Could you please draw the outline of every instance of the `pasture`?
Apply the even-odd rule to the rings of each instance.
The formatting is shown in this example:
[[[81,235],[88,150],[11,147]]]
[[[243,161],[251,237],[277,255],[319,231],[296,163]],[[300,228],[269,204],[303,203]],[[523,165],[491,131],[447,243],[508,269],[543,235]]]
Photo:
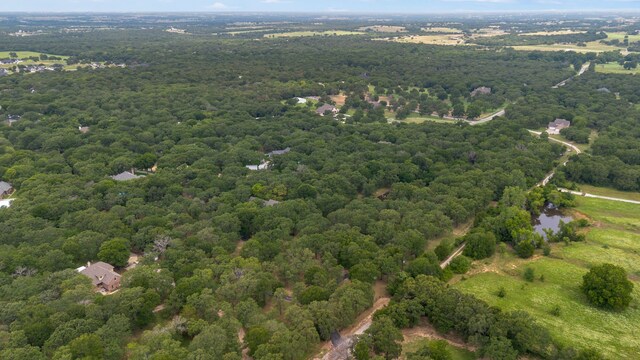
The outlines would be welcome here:
[[[42,54],[41,52],[23,51],[15,51],[16,55],[17,54],[19,59],[21,59],[36,56],[34,57],[38,57]],[[10,58],[10,53],[14,51],[0,51],[0,57],[1,59]],[[50,54],[45,54],[48,56],[53,56],[61,58],[65,61],[69,56],[54,55]]]
[[[364,35],[364,32],[349,31],[335,30],[328,30],[326,31],[297,31],[291,32],[271,33],[263,35],[266,38],[275,38],[298,37],[326,36],[337,36],[360,35]]]
[[[467,276],[454,279],[455,287],[465,292],[471,293],[485,301],[504,310],[526,310],[542,325],[548,328],[554,338],[562,343],[584,348],[597,347],[607,358],[626,359],[635,359],[640,345],[640,339],[636,335],[640,330],[640,205],[586,198],[577,198],[576,216],[587,216],[593,224],[588,230],[586,242],[581,243],[553,244],[551,255],[547,257],[537,255],[530,259],[519,259],[510,251],[496,254],[493,258],[475,263]],[[632,303],[627,310],[620,312],[603,311],[590,305],[579,288],[582,282],[582,277],[590,267],[605,262],[612,263],[624,267],[635,284]],[[526,282],[522,275],[527,266],[535,270],[535,282]],[[503,299],[496,295],[501,286],[507,291]]]
[[[449,34],[427,35],[416,35],[406,36],[390,39],[383,39],[403,43],[413,43],[417,44],[438,45],[465,45],[465,41],[463,36],[460,32],[456,34]]]
[[[373,26],[368,26],[359,28],[358,31],[370,31],[375,32],[390,33],[407,32],[406,27],[402,26],[380,25],[375,25]]]
[[[597,64],[595,67],[595,71],[600,73],[621,74],[626,74],[633,75],[640,74],[640,67],[633,69],[627,70],[621,65],[616,62],[612,62],[604,64]]]

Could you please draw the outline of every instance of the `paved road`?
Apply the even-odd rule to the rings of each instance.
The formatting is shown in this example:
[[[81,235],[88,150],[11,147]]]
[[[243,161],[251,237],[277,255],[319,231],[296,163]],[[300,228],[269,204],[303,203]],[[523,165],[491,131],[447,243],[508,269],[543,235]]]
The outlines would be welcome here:
[[[440,267],[443,269],[447,267],[451,262],[454,259],[462,254],[464,249],[466,245],[466,243],[464,243],[456,249],[451,255],[440,264]]]
[[[472,125],[476,125],[483,124],[487,122],[491,121],[496,118],[505,115],[505,109],[501,109],[496,112],[490,115],[475,121],[467,121]]]
[[[575,154],[581,154],[582,152],[579,148],[572,144],[561,140],[550,137],[549,136],[549,140],[560,143],[568,147],[574,151],[577,153]],[[539,136],[543,133],[542,132],[530,130],[527,130],[531,133]]]
[[[585,63],[587,64],[583,64],[582,68],[580,70],[577,74],[577,75],[571,77],[557,84],[552,87],[554,89],[564,86],[570,81],[576,77],[580,76],[586,72],[588,70],[590,63]]]
[[[622,202],[640,205],[640,201],[611,197],[603,196],[596,195],[583,192],[574,191],[566,189],[560,188],[559,187],[559,191],[573,194],[574,195],[586,197],[591,198],[602,199],[606,200]]]
[[[504,109],[500,109],[493,113],[485,117],[481,118],[477,120],[471,120],[464,118],[449,116],[443,116],[443,119],[459,121],[467,122],[471,125],[477,125],[485,123],[490,121],[498,117],[506,115],[505,114],[505,109],[503,108]]]
[[[560,143],[566,146],[571,150],[569,151],[573,151],[577,154],[579,154],[583,152],[577,147],[570,143],[564,141],[549,137],[549,140],[552,141]],[[556,170],[555,168],[554,170],[549,173],[544,179],[537,184],[537,186],[544,186],[548,184],[551,179],[555,176]],[[531,130],[528,130],[530,133],[539,136],[543,133],[540,132]],[[568,160],[561,165],[565,166],[567,164]]]

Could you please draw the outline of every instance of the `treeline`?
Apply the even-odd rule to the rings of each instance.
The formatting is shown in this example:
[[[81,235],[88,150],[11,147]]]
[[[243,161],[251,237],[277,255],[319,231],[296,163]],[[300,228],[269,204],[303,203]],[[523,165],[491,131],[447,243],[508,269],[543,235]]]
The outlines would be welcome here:
[[[422,275],[406,278],[393,292],[392,302],[385,308],[374,315],[374,321],[370,328],[360,339],[354,349],[355,359],[369,359],[369,353],[381,354],[387,359],[394,359],[400,355],[402,335],[398,329],[415,327],[424,316],[440,333],[454,333],[462,337],[465,341],[478,347],[481,356],[491,359],[515,360],[523,356],[532,356],[544,359],[603,359],[595,350],[577,350],[555,342],[546,329],[538,324],[530,315],[523,311],[505,312],[490,306],[476,298],[449,287],[444,283],[432,277]]]
[[[602,31],[598,32],[594,31],[588,31],[583,33],[579,33],[556,35],[523,35],[513,34],[490,37],[479,37],[471,41],[475,44],[487,46],[508,46],[531,45],[549,45],[561,43],[577,44],[579,45],[588,42],[606,39],[607,35]]]
[[[560,132],[564,137],[578,143],[586,144],[593,140],[589,152],[573,157],[554,182],[571,187],[571,182],[583,183],[599,186],[606,186],[627,191],[640,191],[640,140],[640,135],[636,125],[640,116],[637,106],[640,101],[640,79],[636,76],[596,73],[593,64],[587,73],[569,82],[566,86],[543,93],[533,93],[517,103],[508,107],[506,117],[530,129],[544,127],[556,118],[562,118],[571,121],[571,127]],[[625,61],[631,60],[615,53],[605,53],[598,56],[593,62],[603,63],[620,60]]]

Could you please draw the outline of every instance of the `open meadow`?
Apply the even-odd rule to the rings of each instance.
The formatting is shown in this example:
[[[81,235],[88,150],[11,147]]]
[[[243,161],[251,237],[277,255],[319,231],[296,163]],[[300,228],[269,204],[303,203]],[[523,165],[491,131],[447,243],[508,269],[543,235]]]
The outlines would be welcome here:
[[[626,74],[633,75],[640,74],[640,67],[633,69],[625,69],[623,66],[616,62],[611,62],[604,64],[596,64],[595,71],[600,73],[619,74]]]
[[[275,38],[298,37],[326,36],[335,36],[358,35],[362,35],[366,33],[362,32],[350,31],[334,30],[329,30],[325,31],[295,31],[291,32],[271,33],[263,35],[266,38]]]
[[[598,348],[609,359],[636,359],[640,345],[640,340],[636,335],[640,330],[640,207],[636,205],[597,199],[578,198],[574,214],[578,217],[588,217],[592,224],[587,233],[587,239],[584,243],[554,244],[550,256],[546,257],[539,255],[527,260],[519,259],[509,251],[497,254],[491,259],[475,263],[466,280],[454,279],[456,288],[475,295],[492,305],[511,311],[527,309],[560,343],[587,348],[598,344]],[[583,276],[590,267],[605,262],[624,267],[635,284],[632,303],[628,309],[622,312],[603,311],[590,305],[580,290]],[[535,282],[526,282],[522,275],[527,266],[535,270]],[[502,286],[506,291],[506,296],[501,298],[496,295]]]

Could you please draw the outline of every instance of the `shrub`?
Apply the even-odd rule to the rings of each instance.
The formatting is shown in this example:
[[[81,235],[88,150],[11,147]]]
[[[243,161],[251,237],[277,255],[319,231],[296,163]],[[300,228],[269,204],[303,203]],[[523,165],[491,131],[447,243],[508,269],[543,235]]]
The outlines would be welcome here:
[[[527,267],[524,271],[523,275],[524,279],[528,282],[533,282],[535,279],[535,271],[533,268]]]
[[[462,255],[462,256],[457,257],[451,261],[449,267],[453,273],[458,274],[462,274],[466,273],[469,269],[471,265],[471,261],[472,260],[467,257]]]
[[[500,288],[497,293],[497,296],[501,298],[504,298],[506,295],[506,289],[504,287],[500,287]]]

